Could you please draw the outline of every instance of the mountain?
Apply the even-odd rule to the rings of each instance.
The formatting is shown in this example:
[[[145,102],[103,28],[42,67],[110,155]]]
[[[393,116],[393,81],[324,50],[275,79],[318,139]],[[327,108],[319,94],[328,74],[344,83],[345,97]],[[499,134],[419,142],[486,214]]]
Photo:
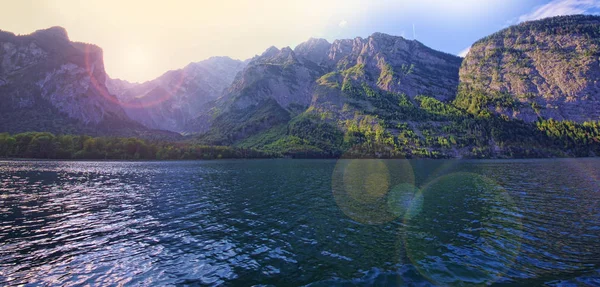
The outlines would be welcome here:
[[[107,78],[106,84],[110,92],[115,95],[121,101],[127,115],[134,120],[149,128],[180,132],[184,132],[186,124],[191,120],[199,116],[205,104],[210,101],[216,100],[221,94],[232,82],[235,76],[245,66],[244,62],[226,57],[213,57],[204,61],[192,63],[181,69],[167,72],[156,79],[140,84],[127,82],[122,80]]]
[[[503,30],[482,39],[473,44],[460,69],[461,94],[457,100],[457,105],[473,112],[493,113],[530,122],[539,119],[570,120],[581,123],[585,121],[600,120],[600,16],[575,15],[549,18],[536,21],[526,22]]]
[[[104,84],[106,77],[104,67],[102,49],[92,44],[70,42],[66,31],[60,27],[54,27],[44,30],[40,30],[28,35],[19,36],[5,31],[0,31],[0,104],[0,131],[16,132],[33,131],[48,131],[57,133],[123,135],[135,135],[146,130],[140,125],[130,120],[121,107],[117,98],[110,94]]]
[[[403,108],[397,105],[401,100],[413,104],[418,95],[426,94],[443,101],[453,99],[458,85],[458,72],[461,62],[461,58],[431,49],[419,42],[380,33],[376,33],[367,38],[336,40],[332,44],[322,39],[310,39],[293,50],[288,47],[280,49],[272,47],[259,56],[254,57],[236,78],[223,96],[213,103],[211,109],[190,125],[196,125],[197,130],[205,133],[201,138],[208,143],[234,144],[258,133],[289,123],[300,116],[319,115],[330,113],[334,117],[326,123],[342,129],[344,125],[336,121],[356,117],[358,121],[365,114],[361,110],[368,110],[367,114],[375,112],[379,108],[394,113]],[[381,106],[375,93],[390,95],[383,101],[396,101],[388,107]],[[372,91],[370,96],[361,97],[352,93],[360,91]]]

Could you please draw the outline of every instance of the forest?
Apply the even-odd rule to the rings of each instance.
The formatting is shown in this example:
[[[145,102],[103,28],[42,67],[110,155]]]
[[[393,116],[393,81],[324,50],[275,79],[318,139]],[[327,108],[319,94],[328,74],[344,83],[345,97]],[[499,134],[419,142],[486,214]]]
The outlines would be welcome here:
[[[211,146],[177,142],[152,141],[135,138],[103,137],[94,137],[82,135],[56,135],[46,132],[29,132],[12,135],[5,133],[0,133],[0,158],[28,158],[51,159],[88,159],[101,160],[105,159],[118,160],[184,160],[217,159],[250,158],[258,158],[273,157],[271,155],[251,149],[236,148],[221,146]]]

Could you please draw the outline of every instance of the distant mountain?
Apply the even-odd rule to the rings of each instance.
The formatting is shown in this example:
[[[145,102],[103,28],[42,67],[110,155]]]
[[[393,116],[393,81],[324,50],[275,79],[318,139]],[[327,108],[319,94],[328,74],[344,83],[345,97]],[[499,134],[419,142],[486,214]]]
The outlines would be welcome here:
[[[460,71],[461,91],[457,105],[473,112],[490,112],[530,122],[539,119],[572,120],[578,122],[600,120],[600,17],[577,15],[557,17],[523,23],[503,30],[477,41],[470,50],[463,63]]]
[[[146,130],[140,125],[130,120],[122,109],[118,100],[108,92],[104,84],[106,76],[101,49],[94,45],[69,41],[66,31],[58,26],[44,30],[40,30],[28,35],[18,36],[8,32],[0,31],[0,103],[0,131],[16,132],[33,131],[49,131],[57,133],[70,133],[136,135]]]
[[[204,61],[189,64],[183,69],[170,71],[155,79],[141,84],[131,83],[122,80],[107,78],[106,84],[110,92],[115,95],[123,103],[123,107],[129,117],[149,128],[166,130],[184,133],[186,124],[191,120],[199,116],[205,104],[210,101],[217,99],[221,94],[232,82],[235,76],[245,66],[244,62],[226,57],[213,57]]]

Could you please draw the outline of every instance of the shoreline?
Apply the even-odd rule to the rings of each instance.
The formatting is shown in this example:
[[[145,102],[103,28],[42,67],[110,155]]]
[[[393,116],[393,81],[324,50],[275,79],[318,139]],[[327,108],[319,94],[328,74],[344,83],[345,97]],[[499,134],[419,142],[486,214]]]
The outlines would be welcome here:
[[[593,157],[541,157],[519,158],[300,158],[284,157],[262,158],[232,158],[210,159],[169,159],[165,160],[153,159],[99,159],[59,159],[37,158],[0,158],[0,162],[6,161],[19,162],[19,161],[24,162],[43,161],[48,162],[206,162],[229,161],[241,161],[250,160],[254,161],[259,160],[297,160],[301,161],[308,160],[401,160],[436,161],[490,161],[506,161],[529,160],[564,160],[587,159],[600,159],[597,155]]]

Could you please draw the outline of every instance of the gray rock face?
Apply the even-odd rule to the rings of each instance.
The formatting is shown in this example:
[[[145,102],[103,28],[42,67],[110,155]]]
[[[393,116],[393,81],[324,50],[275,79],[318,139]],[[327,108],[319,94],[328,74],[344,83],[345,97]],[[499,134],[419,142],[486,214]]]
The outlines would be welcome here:
[[[236,79],[226,93],[221,102],[231,104],[238,108],[244,108],[268,98],[274,98],[278,104],[287,109],[291,106],[308,107],[312,100],[314,90],[318,84],[317,79],[330,72],[343,74],[347,77],[356,77],[360,73],[361,81],[390,92],[404,93],[411,97],[422,94],[431,96],[444,100],[450,100],[455,96],[458,83],[458,70],[462,59],[458,57],[433,50],[416,41],[410,41],[403,38],[376,33],[365,39],[360,38],[333,41],[332,45],[323,39],[311,39],[299,45],[293,50],[287,47],[280,50],[272,46],[261,55],[254,58]],[[344,72],[350,69],[355,73]]]
[[[549,18],[537,21],[526,22],[506,29],[480,40],[474,44],[465,59],[460,70],[461,91],[464,95],[465,104],[470,102],[469,95],[482,94],[491,99],[505,97],[502,103],[492,103],[487,106],[492,112],[531,122],[540,117],[545,119],[570,120],[580,122],[600,119],[600,17],[579,15]]]
[[[450,100],[454,98],[458,81],[458,72],[461,62],[459,57],[433,50],[417,41],[411,41],[403,38],[380,33],[376,33],[366,39],[358,38],[351,40],[338,40],[334,42],[329,52],[330,64],[340,69],[345,69],[353,67],[360,67],[364,72],[366,82],[383,90],[396,93],[402,93],[412,98],[418,95],[427,95],[442,100]]]
[[[272,46],[260,56],[254,58],[248,65],[236,78],[226,92],[224,96],[220,101],[226,109],[232,104],[232,108],[242,109],[260,102],[266,99],[272,98],[276,100],[279,105],[286,108],[293,105],[307,106],[310,102],[314,80],[319,76],[320,72],[318,68],[313,64],[307,66],[306,60],[298,57],[294,51],[288,47],[286,47],[280,50]]]
[[[329,51],[332,45],[328,41],[324,39],[311,38],[306,42],[300,44],[295,47],[294,52],[308,60],[313,62],[319,65],[324,65],[329,63]]]
[[[100,125],[107,127],[109,122],[121,121],[125,127],[131,122],[120,106],[118,100],[108,92],[104,84],[106,76],[104,69],[102,51],[99,47],[89,44],[70,42],[65,29],[58,27],[37,31],[29,35],[17,36],[11,33],[0,31],[0,98],[2,102],[0,109],[3,124],[0,128],[7,131],[24,131],[28,130],[47,131],[60,131],[64,122],[70,122],[76,131]],[[35,119],[27,119],[30,114],[38,118],[36,123],[26,123]]]
[[[121,101],[126,112],[133,119],[152,129],[160,129],[178,132],[182,132],[188,121],[199,116],[205,104],[210,101],[217,99],[221,94],[231,83],[236,75],[244,66],[244,62],[225,57],[214,57],[204,61],[190,64],[182,69],[167,72],[157,79],[140,84],[135,84],[116,79],[107,79],[107,86]]]
[[[114,95],[122,102],[126,102],[132,99],[134,95],[132,93],[128,93],[130,90],[139,85],[139,83],[131,83],[127,81],[119,79],[115,79],[107,77],[105,84],[110,93]]]

